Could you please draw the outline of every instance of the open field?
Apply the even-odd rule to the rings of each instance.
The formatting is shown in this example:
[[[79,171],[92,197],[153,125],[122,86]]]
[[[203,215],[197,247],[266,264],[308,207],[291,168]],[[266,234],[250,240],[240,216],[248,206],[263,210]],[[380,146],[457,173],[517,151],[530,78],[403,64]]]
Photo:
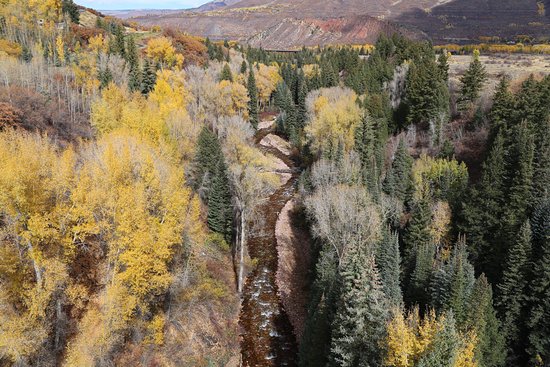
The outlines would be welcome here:
[[[489,78],[486,89],[487,92],[492,92],[497,84],[500,77],[505,74],[509,76],[512,80],[522,80],[526,78],[531,74],[538,75],[546,75],[550,74],[550,55],[516,54],[494,54],[490,55],[484,55],[480,56],[481,62],[485,65]],[[468,67],[471,60],[471,55],[453,55],[449,61],[451,84],[459,83],[459,78],[465,71]]]

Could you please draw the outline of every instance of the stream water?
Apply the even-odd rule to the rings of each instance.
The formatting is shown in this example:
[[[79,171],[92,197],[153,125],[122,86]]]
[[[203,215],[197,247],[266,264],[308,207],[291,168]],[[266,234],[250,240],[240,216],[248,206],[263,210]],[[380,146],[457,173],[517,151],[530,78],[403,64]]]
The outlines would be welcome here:
[[[264,147],[259,144],[262,139],[270,133],[270,128],[258,131],[256,138],[256,145],[266,153],[273,155],[282,160],[290,169],[292,176],[287,183],[274,192],[261,207],[258,215],[262,215],[265,225],[264,230],[249,237],[247,244],[250,257],[255,260],[255,268],[249,273],[244,286],[241,312],[240,316],[242,365],[247,367],[280,366],[297,366],[297,345],[292,326],[279,297],[276,279],[278,260],[277,244],[275,231],[277,220],[281,211],[285,205],[295,194],[298,175],[296,168],[297,164],[293,160],[274,147]]]

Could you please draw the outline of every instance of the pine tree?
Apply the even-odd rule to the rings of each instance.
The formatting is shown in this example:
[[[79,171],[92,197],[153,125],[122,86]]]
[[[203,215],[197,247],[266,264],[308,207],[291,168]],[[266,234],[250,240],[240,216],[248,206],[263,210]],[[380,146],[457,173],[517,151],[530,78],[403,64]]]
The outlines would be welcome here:
[[[220,76],[220,81],[225,80],[232,82],[233,82],[233,78],[231,70],[229,64],[225,63]]]
[[[63,0],[62,3],[62,9],[63,13],[68,14],[72,22],[76,24],[79,24],[80,17],[80,13],[78,8],[76,4],[71,0]]]
[[[542,121],[540,128],[537,128],[537,135],[536,146],[534,156],[534,169],[532,191],[531,197],[534,198],[545,199],[550,197],[550,118],[545,121]]]
[[[33,55],[30,49],[25,45],[22,46],[21,60],[25,61],[23,62],[29,63],[31,60],[32,62]]]
[[[509,90],[509,78],[505,76],[501,78],[493,99],[493,105],[490,112],[491,134],[493,139],[498,133],[505,130],[513,116],[514,112],[514,106],[515,102],[513,94]]]
[[[468,304],[465,324],[461,329],[473,331],[478,339],[475,348],[475,358],[479,366],[488,367],[496,367],[503,366],[506,354],[505,340],[493,304],[493,295],[491,286],[488,282],[487,278],[482,274],[476,281],[470,294]]]
[[[435,253],[435,246],[429,242],[420,245],[416,250],[415,259],[415,266],[411,276],[410,284],[407,291],[408,295],[407,299],[409,304],[417,304],[423,311],[430,301],[430,282],[434,270],[433,268]]]
[[[228,175],[226,165],[222,155],[219,159],[215,173],[214,171],[210,189],[208,196],[208,211],[207,222],[210,229],[215,232],[222,234],[227,242],[231,242],[232,230],[232,215],[233,213],[231,201],[231,193]]]
[[[141,79],[142,73],[140,69],[139,62],[139,57],[135,41],[133,36],[129,36],[127,40],[127,46],[126,60],[129,66],[128,87],[131,92],[137,91],[141,89]]]
[[[249,72],[248,81],[247,85],[249,98],[250,98],[248,105],[250,120],[251,125],[256,129],[257,129],[259,122],[259,114],[258,97],[258,93],[255,76],[254,74],[254,70],[251,68]]]
[[[449,63],[448,65],[449,55],[447,51],[448,50],[443,50],[439,57],[438,58],[438,67],[441,77],[442,81],[448,82],[449,76]]]
[[[401,265],[399,246],[399,239],[397,233],[390,233],[389,227],[383,230],[383,238],[377,248],[376,259],[376,263],[380,272],[380,276],[384,293],[392,306],[401,307],[403,303],[403,299],[400,285]]]
[[[417,367],[454,367],[454,364],[457,357],[458,348],[461,344],[460,337],[456,327],[455,319],[452,311],[445,314],[442,323],[441,329],[436,332],[433,342],[427,353],[418,362]]]
[[[382,361],[382,351],[378,341],[384,339],[385,333],[385,326],[388,315],[387,305],[374,258],[364,253],[365,250],[355,244],[349,254],[341,271],[342,290],[336,315],[333,322],[330,361],[329,365],[341,367],[364,366],[380,366]]]
[[[520,227],[527,219],[533,204],[533,196],[534,153],[535,147],[533,134],[527,122],[524,122],[519,125],[515,126],[511,129],[510,139],[510,151],[507,158],[509,185],[508,203],[504,217],[505,229],[502,240],[506,246],[505,251],[511,245],[510,240],[512,240]],[[499,259],[503,264],[506,253],[504,253],[502,258]]]
[[[208,202],[208,195],[211,185],[213,175],[218,171],[218,166],[219,162],[223,161],[223,156],[217,136],[206,126],[204,126],[201,131],[197,140],[197,146],[193,166],[193,186],[195,189],[207,193],[202,197]],[[222,165],[222,172],[224,168]]]
[[[156,82],[156,69],[155,65],[149,62],[149,60],[145,60],[142,72],[141,83],[141,90],[142,94],[147,95],[154,89]]]
[[[527,273],[531,251],[531,227],[528,221],[522,225],[522,226],[514,244],[509,250],[508,256],[504,270],[501,283],[498,285],[499,297],[498,305],[503,322],[503,330],[505,331],[507,343],[509,350],[508,360],[510,365],[517,364],[524,347],[522,345],[526,337],[524,328],[525,322],[523,312],[525,311],[528,298],[527,291]]]
[[[442,118],[446,119],[449,114],[449,96],[448,85],[445,79],[442,78],[440,71],[431,54],[430,56],[416,62],[411,63],[407,77],[406,103],[408,108],[407,123],[416,123],[427,122],[434,123]]]
[[[429,227],[431,222],[431,212],[429,204],[425,199],[415,204],[410,221],[406,229],[403,240],[404,244],[404,258],[405,276],[407,279],[414,269],[416,262],[416,254],[423,245],[427,244],[431,244],[431,236]]]
[[[529,276],[529,311],[527,321],[528,330],[529,334],[528,339],[528,352],[534,365],[538,356],[547,363],[550,361],[550,339],[549,335],[550,325],[550,220],[550,200],[544,200],[535,209],[531,219],[532,237],[532,264]]]
[[[333,67],[332,63],[328,62],[324,62],[326,63],[321,67],[321,77],[320,75],[322,85],[323,87],[328,88],[333,87],[338,85],[338,79],[339,79],[337,74]]]
[[[124,28],[122,25],[116,24],[115,23],[113,33],[115,38],[111,45],[112,45],[112,49],[111,52],[115,54],[119,55],[123,58],[127,57],[126,56],[126,54],[125,45],[126,45],[124,32]]]
[[[413,184],[412,173],[413,160],[408,152],[403,139],[401,139],[398,146],[392,165],[384,183],[384,190],[387,194],[394,195],[401,200],[406,202],[411,200],[414,188]]]
[[[461,95],[459,100],[460,110],[467,110],[471,104],[475,104],[480,96],[480,93],[487,78],[487,74],[485,68],[481,63],[479,59],[479,51],[475,50],[469,67],[460,80],[462,84]]]
[[[380,191],[379,182],[380,176],[377,157],[379,146],[376,134],[376,127],[374,119],[365,110],[361,123],[357,128],[355,132],[355,148],[360,157],[364,183],[365,183],[369,191],[373,196],[377,197]]]
[[[464,203],[462,211],[462,222],[458,227],[466,236],[471,244],[472,257],[476,268],[485,272],[490,282],[498,282],[500,265],[504,260],[506,253],[505,248],[500,241],[496,241],[495,236],[503,231],[503,218],[506,205],[506,164],[505,160],[506,152],[504,134],[499,132],[494,140],[488,155],[482,166],[482,175],[480,183],[470,192],[469,199]]]
[[[459,240],[454,249],[450,260],[448,273],[450,274],[450,287],[448,290],[448,299],[444,309],[452,310],[459,325],[463,325],[467,316],[468,300],[475,281],[474,268],[469,262],[464,240]]]
[[[98,78],[100,82],[100,89],[103,89],[107,87],[113,80],[113,76],[109,66],[106,66],[106,68],[98,71]]]
[[[244,59],[241,65],[240,72],[241,74],[245,74],[246,73],[248,69],[247,64],[245,60]]]

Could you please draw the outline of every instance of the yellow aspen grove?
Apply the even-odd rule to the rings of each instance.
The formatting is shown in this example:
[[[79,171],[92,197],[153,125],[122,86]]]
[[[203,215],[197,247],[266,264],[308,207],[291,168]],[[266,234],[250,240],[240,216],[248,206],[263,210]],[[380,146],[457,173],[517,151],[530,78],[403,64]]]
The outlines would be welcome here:
[[[477,343],[477,337],[474,333],[470,332],[465,335],[462,342],[463,344],[462,348],[458,351],[456,359],[452,367],[478,367],[478,364],[475,359],[475,351]]]
[[[394,367],[409,367],[413,365],[415,349],[414,348],[416,335],[410,328],[403,315],[401,310],[396,310],[393,317],[387,327],[387,334],[386,343],[388,350],[385,362],[385,366]]]
[[[146,51],[147,56],[152,59],[155,63],[159,63],[163,68],[167,67],[168,68],[174,66],[181,69],[183,65],[184,61],[183,55],[177,53],[174,47],[171,39],[166,37],[159,37],[151,39],[147,44]]]

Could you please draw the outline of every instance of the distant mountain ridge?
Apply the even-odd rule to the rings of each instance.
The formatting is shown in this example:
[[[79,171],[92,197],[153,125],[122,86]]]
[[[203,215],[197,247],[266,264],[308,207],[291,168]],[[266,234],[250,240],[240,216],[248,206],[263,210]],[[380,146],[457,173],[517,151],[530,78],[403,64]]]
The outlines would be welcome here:
[[[463,42],[477,42],[480,38],[497,36],[505,40],[514,39],[519,35],[526,35],[535,39],[550,36],[549,14],[550,0],[454,0],[300,0],[226,0],[209,2],[196,9],[166,13],[138,15],[134,20],[144,24],[174,27],[189,33],[217,39],[232,39],[271,49],[290,49],[304,46],[343,43],[370,43],[382,32],[402,32],[414,38],[427,37],[440,44],[459,40]]]

